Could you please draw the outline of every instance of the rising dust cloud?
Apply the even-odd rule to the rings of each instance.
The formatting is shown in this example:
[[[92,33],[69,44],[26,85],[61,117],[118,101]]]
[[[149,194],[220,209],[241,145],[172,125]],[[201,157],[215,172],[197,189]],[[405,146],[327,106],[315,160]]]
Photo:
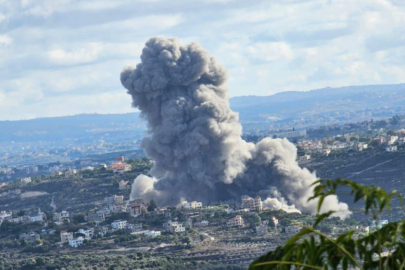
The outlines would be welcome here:
[[[197,43],[181,46],[176,38],[152,38],[146,42],[141,57],[141,62],[135,67],[126,67],[121,74],[121,82],[132,97],[134,107],[140,110],[141,116],[148,124],[148,135],[142,141],[141,146],[149,157],[155,161],[154,166],[150,173],[154,178],[143,175],[138,176],[134,181],[131,198],[142,197],[147,200],[154,198],[162,205],[178,203],[181,199],[201,201],[207,203],[222,201],[240,201],[241,195],[261,196],[264,200],[264,206],[273,209],[279,209],[289,212],[303,212],[315,213],[317,202],[308,200],[312,193],[311,184],[318,179],[315,174],[299,167],[296,161],[297,151],[296,147],[286,139],[276,139],[266,138],[256,144],[247,142],[241,138],[242,128],[237,114],[230,109],[226,85],[227,73],[225,67],[221,65],[205,50]],[[343,218],[350,215],[347,204],[338,201],[337,196],[328,196],[325,201],[322,211],[335,210],[337,215]]]

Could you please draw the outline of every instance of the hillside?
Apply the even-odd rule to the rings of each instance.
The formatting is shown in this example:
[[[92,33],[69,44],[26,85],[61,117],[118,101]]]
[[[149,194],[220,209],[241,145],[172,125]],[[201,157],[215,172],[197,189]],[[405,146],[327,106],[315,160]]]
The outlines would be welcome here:
[[[405,84],[399,84],[395,85],[381,85],[359,86],[352,86],[337,88],[327,88],[303,92],[284,92],[269,96],[262,97],[254,96],[236,97],[231,99],[231,105],[234,110],[240,112],[240,118],[243,123],[256,122],[267,122],[272,119],[276,119],[287,122],[304,122],[303,127],[307,126],[317,126],[327,123],[337,123],[352,122],[365,119],[385,117],[404,112]]]
[[[308,128],[328,124],[354,122],[372,118],[390,117],[397,114],[403,114],[405,110],[405,83],[395,85],[384,85],[352,86],[337,88],[327,88],[303,92],[292,91],[284,92],[269,96],[244,96],[231,98],[230,103],[233,110],[239,112],[241,121],[246,132],[252,129],[269,129],[289,128],[293,126],[297,128]],[[124,114],[86,114],[61,117],[41,118],[32,120],[12,121],[0,121],[0,143],[13,141],[20,142],[55,141],[67,141],[71,140],[87,142],[99,139],[115,141],[138,138],[142,137],[146,125],[139,117],[139,112]]]

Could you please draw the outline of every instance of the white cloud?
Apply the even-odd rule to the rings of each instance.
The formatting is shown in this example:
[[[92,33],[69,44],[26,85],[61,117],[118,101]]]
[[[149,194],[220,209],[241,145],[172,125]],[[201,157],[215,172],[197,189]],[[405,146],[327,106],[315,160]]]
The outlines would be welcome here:
[[[256,59],[260,60],[269,61],[292,60],[294,57],[294,55],[290,45],[285,42],[268,42],[266,43],[257,43],[247,47],[246,50],[249,55]]]
[[[8,45],[12,43],[13,39],[9,37],[6,35],[0,35],[0,45]]]
[[[88,63],[97,60],[99,56],[103,49],[103,44],[92,43],[83,48],[78,48],[71,51],[66,51],[62,49],[57,49],[51,50],[48,54],[49,59],[54,63],[60,65],[70,65]]]

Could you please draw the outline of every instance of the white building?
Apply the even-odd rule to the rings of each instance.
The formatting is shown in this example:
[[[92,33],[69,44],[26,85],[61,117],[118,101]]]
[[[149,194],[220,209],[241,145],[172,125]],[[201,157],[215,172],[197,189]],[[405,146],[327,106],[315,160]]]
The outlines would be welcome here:
[[[71,232],[63,231],[62,230],[60,234],[61,240],[62,245],[64,243],[66,243],[73,239],[73,233]]]
[[[153,237],[160,236],[161,234],[161,232],[159,231],[147,231],[143,234],[148,237]]]
[[[191,202],[183,201],[180,203],[180,207],[184,209],[201,209],[202,207],[202,202],[198,202],[194,201]]]
[[[0,214],[0,224],[5,220],[11,219],[12,217],[12,213],[10,212],[5,211],[1,211]]]
[[[396,145],[393,145],[386,147],[386,151],[389,152],[393,152],[397,151],[397,146]]]
[[[32,181],[31,177],[23,177],[25,178],[21,178],[20,182],[24,184],[31,183]]]
[[[80,168],[82,169],[79,171],[84,171],[88,170],[89,171],[93,171],[94,169],[95,168],[91,166],[87,166],[87,167]]]
[[[81,237],[77,237],[79,238],[69,240],[69,245],[72,247],[76,248],[82,245],[83,245],[85,239],[84,238],[80,236]]]
[[[255,211],[261,211],[263,207],[262,204],[262,202],[260,196],[256,196],[254,199],[251,197],[245,195],[243,196],[242,197],[242,201],[241,208],[244,209],[244,208]]]
[[[94,235],[94,228],[90,228],[86,230],[84,229],[82,229],[80,228],[77,232],[77,233],[85,235],[85,237],[84,238],[88,240],[92,239]]]
[[[30,216],[30,222],[42,222],[43,220],[43,216],[44,215],[40,214],[36,216]]]
[[[229,220],[228,219],[227,226],[229,227],[233,227],[235,226],[242,227],[244,226],[244,222],[243,218],[239,215],[237,215],[237,216]]]
[[[387,144],[390,145],[394,144],[398,139],[398,136],[388,136],[387,139]]]
[[[298,163],[302,164],[306,164],[306,163],[310,162],[311,158],[311,156],[309,155],[305,155],[298,157]]]
[[[115,221],[111,224],[111,225],[114,231],[115,230],[125,229],[126,225],[127,225],[127,221],[125,220],[117,220]]]

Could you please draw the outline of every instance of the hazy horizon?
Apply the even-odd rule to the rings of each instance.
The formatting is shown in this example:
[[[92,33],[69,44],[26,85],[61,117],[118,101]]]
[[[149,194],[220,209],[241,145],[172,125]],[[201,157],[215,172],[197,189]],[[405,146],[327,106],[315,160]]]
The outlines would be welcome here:
[[[113,115],[128,114],[139,113],[139,110],[136,109],[130,106],[131,110],[132,111],[124,112],[89,112],[81,112],[73,114],[63,114],[59,115],[43,116],[29,118],[19,119],[1,119],[0,117],[0,122],[11,121],[22,121],[40,119],[48,118],[67,117],[72,117],[80,115]],[[396,85],[405,84],[405,83],[399,83],[397,84],[385,84],[363,85],[351,85],[336,87],[325,87],[316,89],[312,89],[305,91],[299,91],[293,90],[276,93],[268,95],[243,95],[230,97],[231,100],[233,98],[254,96],[259,97],[273,96],[278,94],[292,92],[309,92],[318,90],[329,89],[329,88],[334,89],[338,89],[347,87],[370,86]]]

